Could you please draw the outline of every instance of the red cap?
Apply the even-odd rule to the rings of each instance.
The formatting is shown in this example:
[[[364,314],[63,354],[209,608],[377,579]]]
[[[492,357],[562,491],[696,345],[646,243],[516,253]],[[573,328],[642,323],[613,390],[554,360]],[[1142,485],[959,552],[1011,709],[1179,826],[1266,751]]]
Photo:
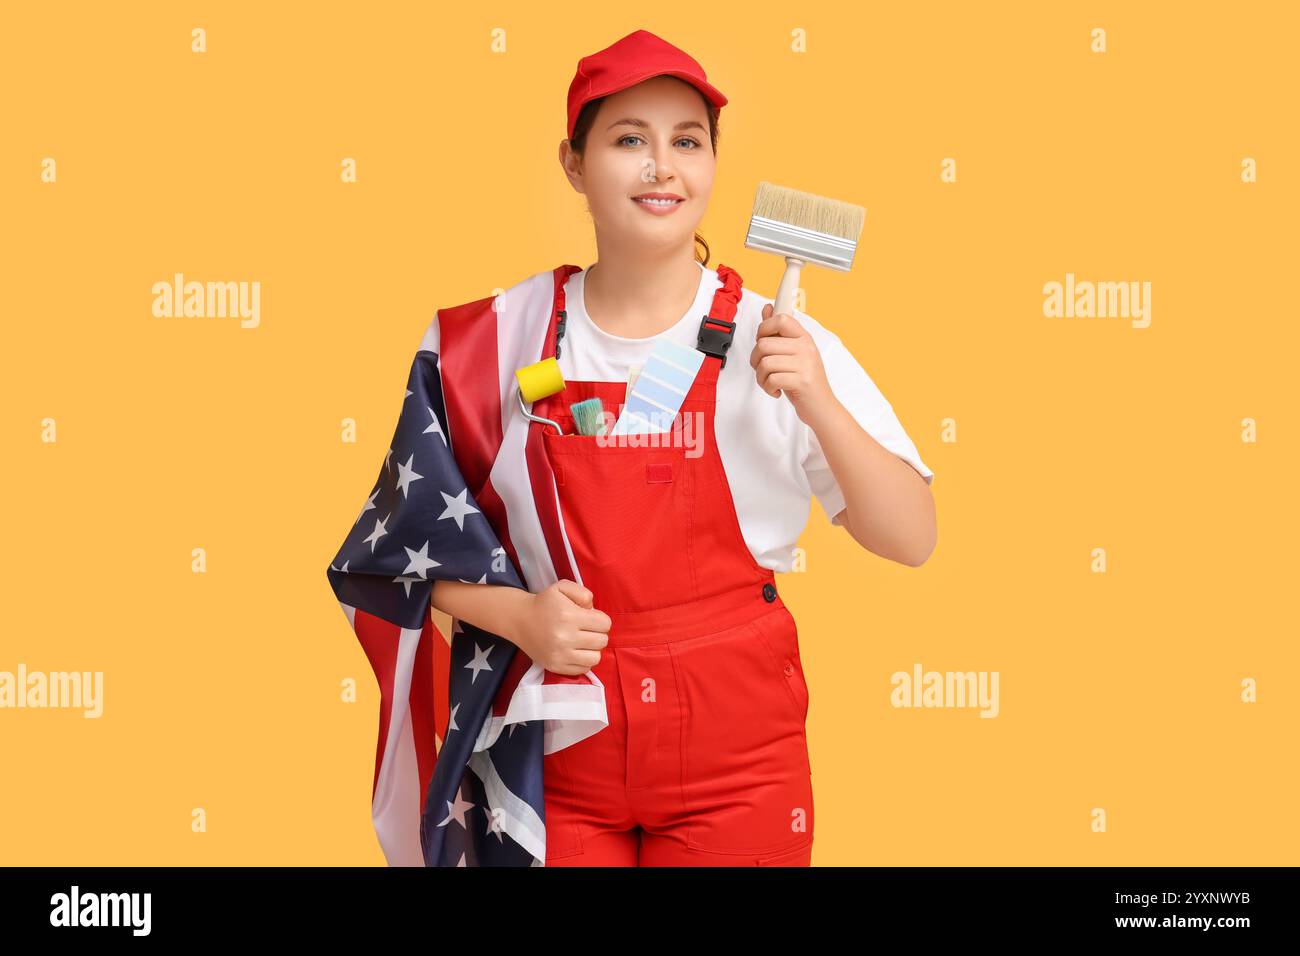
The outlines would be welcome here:
[[[698,62],[680,49],[646,30],[637,30],[597,53],[581,58],[568,92],[568,135],[572,137],[578,114],[588,101],[620,91],[659,74],[674,76],[693,85],[714,105],[719,108],[727,104],[727,98],[707,81],[705,72]]]

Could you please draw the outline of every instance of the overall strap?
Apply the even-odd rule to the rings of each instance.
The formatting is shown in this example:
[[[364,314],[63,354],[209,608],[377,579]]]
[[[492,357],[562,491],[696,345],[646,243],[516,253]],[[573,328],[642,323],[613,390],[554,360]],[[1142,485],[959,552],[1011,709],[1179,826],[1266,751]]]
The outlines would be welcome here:
[[[583,271],[581,266],[566,264],[553,270],[554,286],[554,301],[549,325],[540,360],[552,357],[558,359],[560,355],[560,342],[564,335],[567,316],[565,288],[568,279],[572,274]]]
[[[716,378],[717,370],[725,366],[727,351],[731,345],[736,324],[734,320],[742,295],[742,277],[733,269],[719,262],[717,273],[722,282],[720,288],[716,290],[711,307],[701,322],[697,340],[697,349],[721,360],[715,363],[705,362],[705,366],[713,367],[712,376]]]

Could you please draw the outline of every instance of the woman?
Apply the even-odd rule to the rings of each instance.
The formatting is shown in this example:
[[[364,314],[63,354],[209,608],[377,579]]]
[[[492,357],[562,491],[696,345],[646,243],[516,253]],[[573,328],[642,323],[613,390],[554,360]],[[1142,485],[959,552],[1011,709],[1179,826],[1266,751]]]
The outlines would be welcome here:
[[[537,592],[436,580],[431,601],[452,615],[504,634],[536,663],[558,676],[594,673],[604,688],[610,726],[545,756],[546,865],[809,865],[813,803],[804,725],[808,704],[794,621],[776,592],[773,571],[789,571],[812,496],[866,549],[907,565],[924,563],[936,537],[930,472],[880,392],[836,336],[805,314],[778,315],[727,266],[708,269],[709,248],[694,231],[704,216],[716,173],[718,116],[726,100],[691,57],[647,31],[638,31],[580,62],[568,96],[569,137],[560,144],[559,159],[573,189],[584,195],[595,227],[598,261],[567,276],[558,292],[560,322],[547,342],[567,382],[563,392],[534,404],[532,414],[559,422],[564,435],[541,425],[567,541],[583,583],[564,578]],[[610,413],[622,406],[629,375],[662,339],[705,353],[680,410],[678,436],[694,432],[694,444],[644,446],[575,434],[569,405],[596,396]]]

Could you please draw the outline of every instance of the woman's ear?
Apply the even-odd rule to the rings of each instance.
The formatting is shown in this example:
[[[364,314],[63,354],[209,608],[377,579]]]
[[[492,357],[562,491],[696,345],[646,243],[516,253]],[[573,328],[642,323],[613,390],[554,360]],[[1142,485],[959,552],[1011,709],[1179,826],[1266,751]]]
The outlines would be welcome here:
[[[564,139],[559,143],[558,157],[562,167],[573,188],[579,193],[584,193],[581,156],[574,151],[571,147],[569,139]]]

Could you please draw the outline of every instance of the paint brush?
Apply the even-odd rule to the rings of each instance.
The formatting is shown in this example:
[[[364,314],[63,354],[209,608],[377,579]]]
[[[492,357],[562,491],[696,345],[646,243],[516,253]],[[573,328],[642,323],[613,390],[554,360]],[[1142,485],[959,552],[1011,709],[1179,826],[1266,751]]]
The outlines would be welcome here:
[[[867,211],[863,207],[760,181],[744,247],[782,255],[787,264],[774,301],[773,314],[791,314],[802,268],[806,264],[818,265],[844,272],[849,272]]]
[[[569,406],[577,434],[588,436],[600,436],[605,434],[606,426],[602,400],[598,397],[574,403]]]

